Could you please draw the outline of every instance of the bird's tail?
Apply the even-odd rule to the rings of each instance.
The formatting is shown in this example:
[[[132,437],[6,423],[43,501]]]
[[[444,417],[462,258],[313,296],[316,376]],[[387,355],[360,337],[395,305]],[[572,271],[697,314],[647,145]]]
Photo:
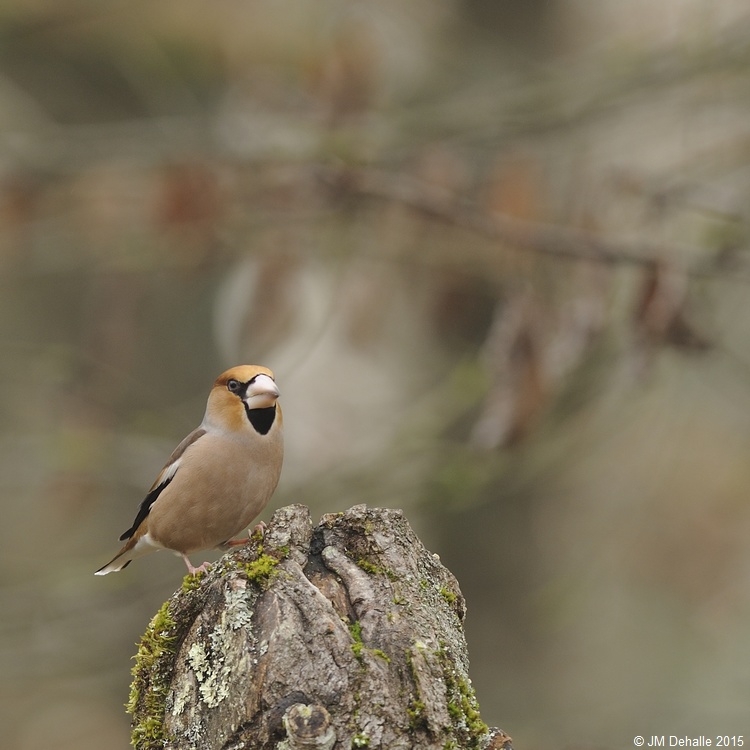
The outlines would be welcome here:
[[[147,533],[135,537],[131,537],[113,559],[95,572],[95,575],[106,575],[112,572],[117,572],[125,568],[132,560],[141,556],[160,549],[160,547],[152,543]]]
[[[129,557],[124,554],[119,554],[105,565],[96,571],[95,570],[95,575],[107,575],[108,573],[120,571],[129,565],[133,558]]]

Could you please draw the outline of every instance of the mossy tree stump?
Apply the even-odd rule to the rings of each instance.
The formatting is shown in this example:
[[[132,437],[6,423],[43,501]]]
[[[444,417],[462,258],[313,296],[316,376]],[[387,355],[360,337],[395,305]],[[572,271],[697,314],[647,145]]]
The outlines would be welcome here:
[[[462,627],[466,605],[455,578],[420,542],[400,511],[356,506],[344,513],[326,515],[314,529],[306,506],[296,505],[277,510],[264,535],[225,555],[204,577],[186,577],[182,589],[171,597],[153,619],[142,640],[136,660],[129,709],[133,717],[133,743],[138,750],[157,748],[214,750],[278,750],[370,748],[444,750],[509,748],[509,736],[482,723],[468,674],[467,650]]]

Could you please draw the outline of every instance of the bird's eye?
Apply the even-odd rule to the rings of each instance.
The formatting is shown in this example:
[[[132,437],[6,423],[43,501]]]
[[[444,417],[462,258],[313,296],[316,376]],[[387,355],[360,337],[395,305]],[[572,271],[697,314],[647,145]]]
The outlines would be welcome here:
[[[235,379],[230,379],[227,383],[227,389],[233,393],[237,393],[240,389],[241,385],[239,381]]]

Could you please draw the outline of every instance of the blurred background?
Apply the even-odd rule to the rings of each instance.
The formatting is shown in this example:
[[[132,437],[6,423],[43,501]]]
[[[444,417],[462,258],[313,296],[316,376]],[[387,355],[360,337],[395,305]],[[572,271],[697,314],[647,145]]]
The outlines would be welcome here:
[[[468,602],[467,639],[483,718],[514,736],[516,748],[631,748],[633,735],[750,735],[750,257],[750,13],[744,0],[616,0],[274,1],[33,0],[0,5],[0,486],[0,722],[3,746],[19,750],[127,748],[129,660],[151,616],[181,582],[183,563],[163,552],[103,579],[92,574],[113,555],[143,496],[176,443],[199,422],[215,375],[237,362],[263,363],[276,371],[288,441],[284,475],[265,517],[289,502],[307,503],[315,517],[360,503],[402,508],[425,543],[456,574]]]

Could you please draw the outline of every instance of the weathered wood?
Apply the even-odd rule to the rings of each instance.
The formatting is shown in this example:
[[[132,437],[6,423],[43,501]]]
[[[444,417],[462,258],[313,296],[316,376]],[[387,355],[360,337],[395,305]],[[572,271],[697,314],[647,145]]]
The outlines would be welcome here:
[[[136,660],[130,703],[135,747],[213,750],[348,750],[352,748],[424,749],[430,750],[510,748],[510,737],[483,724],[468,674],[468,659],[462,624],[466,605],[455,578],[420,542],[400,511],[356,506],[344,513],[326,515],[314,529],[306,506],[296,505],[277,510],[264,534],[225,555],[203,578],[186,577],[183,587],[166,602],[145,633]]]

